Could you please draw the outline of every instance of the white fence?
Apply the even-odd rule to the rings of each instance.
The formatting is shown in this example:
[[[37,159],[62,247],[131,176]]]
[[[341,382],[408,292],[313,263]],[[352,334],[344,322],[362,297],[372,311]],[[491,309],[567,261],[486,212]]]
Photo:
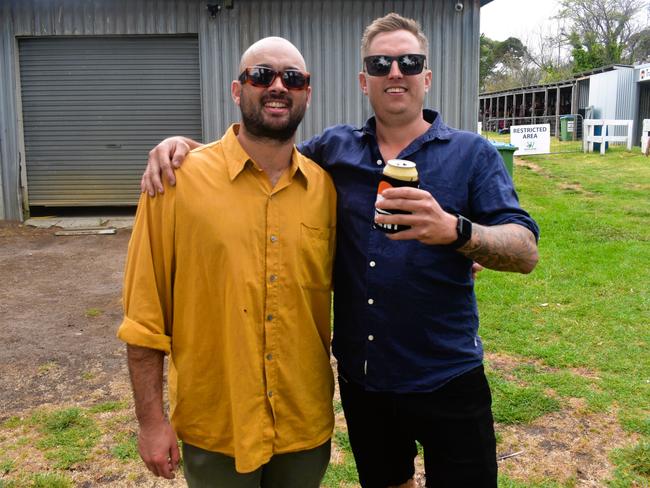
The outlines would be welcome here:
[[[619,142],[623,142],[627,143],[627,148],[630,152],[632,148],[632,136],[633,120],[617,120],[595,119],[585,119],[583,122],[585,135],[583,139],[583,152],[593,152],[594,148],[594,143],[600,143],[600,154],[604,156],[607,143]],[[623,136],[609,135],[609,127],[614,127],[617,126],[627,126],[627,135]],[[600,127],[600,131],[596,130]]]

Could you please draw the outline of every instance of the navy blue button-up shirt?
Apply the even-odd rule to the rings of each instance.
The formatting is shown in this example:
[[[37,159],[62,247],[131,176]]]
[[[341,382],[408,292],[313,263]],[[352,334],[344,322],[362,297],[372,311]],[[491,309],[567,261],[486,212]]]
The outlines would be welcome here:
[[[471,273],[472,261],[448,246],[423,244],[417,241],[392,241],[373,225],[377,188],[384,165],[375,135],[375,121],[372,117],[362,129],[344,125],[335,126],[299,146],[301,152],[323,166],[332,175],[338,194],[337,249],[334,279],[334,325],[333,350],[341,376],[372,391],[387,391],[400,393],[433,391],[455,377],[481,364],[484,351],[478,333],[479,320]],[[537,224],[520,206],[510,177],[499,154],[488,141],[476,134],[447,127],[436,112],[426,109],[423,116],[432,126],[400,153],[398,158],[416,162],[420,180],[420,188],[430,192],[446,212],[462,215],[479,224],[488,225],[515,223],[530,229],[537,239],[539,232]]]

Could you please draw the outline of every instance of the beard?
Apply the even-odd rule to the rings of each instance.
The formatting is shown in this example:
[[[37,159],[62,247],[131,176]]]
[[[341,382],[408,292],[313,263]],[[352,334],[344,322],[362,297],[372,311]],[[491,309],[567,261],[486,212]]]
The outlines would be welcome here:
[[[280,142],[284,142],[288,141],[294,137],[296,130],[303,118],[307,107],[306,102],[301,103],[295,107],[292,99],[285,96],[269,95],[262,96],[258,106],[254,100],[250,100],[242,91],[241,95],[240,106],[242,123],[248,133],[255,137],[274,140]],[[273,100],[277,100],[286,103],[289,110],[289,115],[288,119],[282,120],[264,120],[263,107],[265,103]]]

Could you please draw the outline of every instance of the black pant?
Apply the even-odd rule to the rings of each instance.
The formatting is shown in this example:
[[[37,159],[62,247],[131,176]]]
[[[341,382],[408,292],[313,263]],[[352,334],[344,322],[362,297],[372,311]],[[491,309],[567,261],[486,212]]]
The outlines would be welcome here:
[[[455,378],[434,392],[401,394],[369,392],[339,376],[340,393],[348,428],[349,437],[362,488],[382,488],[403,483],[414,476],[414,458],[417,453],[416,440],[423,445],[427,487],[446,487],[497,488],[496,444],[491,406],[491,394],[482,365]]]

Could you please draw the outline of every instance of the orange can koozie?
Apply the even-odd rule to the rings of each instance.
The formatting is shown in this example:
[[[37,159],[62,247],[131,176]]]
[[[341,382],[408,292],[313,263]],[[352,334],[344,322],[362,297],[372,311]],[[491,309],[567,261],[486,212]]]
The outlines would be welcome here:
[[[417,168],[415,163],[410,161],[398,159],[387,160],[386,165],[383,170],[382,177],[378,185],[376,202],[383,200],[382,192],[386,189],[393,187],[410,187],[417,188],[419,183]],[[375,222],[374,227],[386,233],[394,233],[409,229],[410,226],[391,224],[382,224]],[[379,209],[375,207],[375,216],[380,215],[406,214],[411,213],[401,210]]]

